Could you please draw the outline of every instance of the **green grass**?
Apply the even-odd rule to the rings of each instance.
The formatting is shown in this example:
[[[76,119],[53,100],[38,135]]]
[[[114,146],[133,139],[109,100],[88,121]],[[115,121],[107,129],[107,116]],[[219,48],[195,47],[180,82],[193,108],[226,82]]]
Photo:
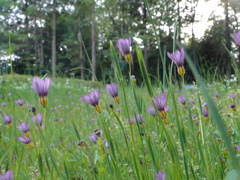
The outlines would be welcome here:
[[[0,143],[0,169],[2,173],[9,169],[13,170],[16,179],[154,179],[154,174],[161,170],[167,175],[167,179],[224,179],[230,171],[230,179],[238,172],[231,160],[231,154],[222,151],[226,144],[211,112],[210,119],[207,123],[201,112],[202,104],[207,101],[206,97],[198,86],[193,90],[176,91],[174,86],[170,84],[167,94],[167,104],[170,110],[167,115],[168,124],[164,124],[160,118],[155,118],[147,113],[147,107],[151,105],[151,98],[148,93],[158,96],[162,91],[160,87],[153,87],[137,86],[133,84],[128,85],[124,82],[119,84],[119,96],[121,100],[121,105],[116,104],[107,93],[103,84],[70,79],[54,79],[48,96],[49,102],[46,108],[46,116],[43,123],[45,127],[43,131],[38,131],[32,121],[33,114],[28,110],[35,106],[37,113],[44,113],[44,109],[38,102],[38,97],[30,86],[32,77],[16,75],[12,76],[4,76],[1,85],[1,97],[0,102],[6,102],[8,106],[0,108],[3,115],[13,114],[13,128],[3,124],[3,118],[1,118],[0,129],[1,134]],[[239,136],[239,118],[238,114],[240,110],[237,102],[239,94],[236,84],[228,88],[222,84],[208,85],[208,92],[227,130],[234,132],[227,135],[232,146],[240,145]],[[100,114],[96,112],[93,107],[80,100],[81,96],[87,94],[94,89],[101,90],[100,106],[102,110]],[[27,145],[19,142],[17,138],[24,135],[17,127],[22,121],[31,123],[30,131],[34,148],[30,149]],[[95,129],[103,130],[103,135],[95,145],[88,138]],[[142,114],[143,120],[143,125],[136,123],[130,125],[125,119],[135,117],[135,114]],[[193,106],[188,103],[185,109],[177,99],[183,93],[188,100],[195,100]],[[20,98],[24,100],[24,109],[20,108],[14,101]],[[238,94],[236,101],[227,96],[234,93]],[[218,92],[221,96],[219,100],[214,99],[214,92]],[[237,110],[235,111],[228,107],[232,103],[236,104]],[[234,157],[239,157],[239,151],[233,148]],[[103,143],[104,140],[108,141],[110,149],[106,148]],[[77,146],[80,140],[84,141],[84,147]],[[116,108],[121,108],[121,113],[114,112]],[[113,103],[114,110],[108,107]],[[221,143],[216,139],[221,138]],[[7,95],[12,92],[12,96]],[[52,112],[51,108],[56,108]],[[90,120],[94,118],[94,123]],[[192,118],[193,113],[196,117]],[[197,127],[196,122],[199,122]]]

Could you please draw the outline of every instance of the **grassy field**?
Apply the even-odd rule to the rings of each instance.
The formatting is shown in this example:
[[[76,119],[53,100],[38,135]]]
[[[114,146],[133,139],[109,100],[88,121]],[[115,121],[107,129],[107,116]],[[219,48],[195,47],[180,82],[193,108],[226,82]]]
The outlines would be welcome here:
[[[239,113],[239,88],[235,76],[231,80],[207,83],[200,77],[188,56],[185,58],[195,77],[196,81],[193,85],[185,85],[184,80],[185,70],[183,65],[184,57],[184,49],[168,55],[176,64],[181,81],[178,88],[175,84],[171,72],[167,72],[164,66],[163,81],[151,81],[146,69],[141,49],[136,47],[137,58],[141,72],[141,77],[133,77],[131,71],[131,63],[132,58],[127,48],[121,48],[129,65],[129,71],[127,75],[121,73],[118,57],[112,44],[109,44],[114,66],[114,77],[112,77],[112,83],[107,85],[100,82],[88,82],[75,79],[59,78],[51,79],[47,77],[40,79],[36,77],[15,75],[7,75],[1,76],[0,82],[0,111],[1,115],[0,128],[0,166],[1,174],[0,179],[8,180],[17,179],[82,179],[86,180],[97,179],[133,179],[146,180],[150,179],[163,180],[198,179],[217,180],[221,179],[234,180],[239,180],[240,168],[239,161],[240,143],[239,132],[240,128]],[[130,46],[130,39],[121,40],[120,45],[126,44]],[[142,82],[137,81],[142,78]]]
[[[225,179],[227,174],[232,179],[238,171],[235,167],[222,133],[208,107],[204,103],[208,101],[203,94],[200,87],[196,86],[189,90],[185,89],[179,90],[172,86],[164,90],[167,100],[167,116],[164,120],[159,112],[153,116],[148,113],[148,107],[153,106],[153,99],[149,95],[146,87],[132,83],[123,87],[119,85],[119,93],[120,105],[106,92],[105,85],[99,83],[87,82],[74,79],[53,79],[48,95],[48,104],[45,108],[41,106],[37,95],[32,89],[31,85],[33,77],[27,76],[9,75],[1,77],[1,103],[7,103],[0,107],[2,116],[0,126],[1,137],[0,142],[0,169],[2,173],[12,169],[15,179],[154,179],[156,173],[161,170],[165,173],[168,179]],[[239,158],[239,130],[240,126],[238,101],[239,91],[237,85],[228,86],[219,83],[207,86],[208,93],[213,100],[215,106],[225,126],[225,131],[235,157]],[[100,113],[96,112],[94,107],[79,99],[83,96],[94,90],[100,90]],[[23,122],[30,122],[29,130],[32,147],[20,142],[17,138],[25,135],[17,127]],[[36,108],[36,113],[40,113],[44,116],[41,128],[32,122],[33,115],[32,107]],[[156,97],[163,93],[161,87],[151,87],[153,94]],[[4,116],[12,114],[12,128],[4,122]],[[186,105],[182,104],[178,98],[183,95],[186,99]],[[203,115],[203,106],[209,113],[208,118]],[[19,98],[24,102],[22,107],[16,103]],[[98,135],[95,144],[92,137],[93,133]],[[236,105],[235,109],[230,107],[232,104]]]

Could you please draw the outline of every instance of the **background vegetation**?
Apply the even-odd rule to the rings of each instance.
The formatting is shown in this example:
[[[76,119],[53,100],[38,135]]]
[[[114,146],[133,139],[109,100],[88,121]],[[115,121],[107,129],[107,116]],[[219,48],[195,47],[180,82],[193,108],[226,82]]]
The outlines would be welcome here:
[[[147,11],[147,7],[146,2],[137,0],[59,0],[44,1],[40,0],[26,0],[22,1],[14,0],[0,0],[0,38],[1,73],[5,73],[9,72],[9,68],[6,64],[10,61],[9,54],[13,54],[15,57],[13,63],[14,72],[20,74],[30,74],[43,75],[47,73],[53,76],[75,77],[87,80],[95,80],[96,76],[98,80],[109,81],[112,74],[112,67],[111,57],[109,53],[109,39],[115,44],[118,38],[138,38],[142,39],[141,45],[143,48],[146,66],[150,74],[162,79],[162,60],[164,56],[159,56],[158,41],[157,36],[160,40],[160,47],[163,55],[167,51],[172,52],[175,48],[173,45],[175,26],[177,31],[176,37],[178,41],[182,43],[200,72],[211,74],[213,79],[217,76],[222,76],[226,74],[230,76],[233,72],[231,65],[230,58],[222,43],[226,44],[227,47],[238,59],[239,64],[239,49],[233,43],[233,39],[232,34],[240,29],[239,21],[240,15],[240,6],[238,0],[223,0],[217,5],[225,9],[225,14],[220,17],[213,14],[209,17],[209,21],[212,22],[212,26],[207,29],[204,36],[199,39],[195,38],[196,9],[200,0],[166,0],[162,1],[156,0],[147,0],[152,17]],[[136,57],[135,56],[132,66],[132,71],[135,76],[141,79]],[[127,72],[128,66],[124,59],[119,55],[122,70]],[[192,32],[185,34],[182,31],[183,27],[192,27]],[[186,67],[188,74],[187,81],[191,83],[193,79],[188,67]],[[166,59],[167,69],[170,63],[170,59]],[[131,52],[135,52],[135,44]],[[153,30],[153,24],[155,27],[155,33]],[[8,62],[2,60],[7,58]],[[70,69],[78,68],[74,70]]]

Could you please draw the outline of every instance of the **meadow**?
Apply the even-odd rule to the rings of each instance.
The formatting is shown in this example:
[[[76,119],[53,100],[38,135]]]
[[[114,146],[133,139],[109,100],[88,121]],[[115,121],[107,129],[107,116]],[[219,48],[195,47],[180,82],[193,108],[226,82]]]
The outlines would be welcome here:
[[[39,98],[33,86],[33,76],[5,75],[1,76],[0,110],[1,114],[0,129],[1,136],[0,141],[0,161],[1,179],[16,179],[162,179],[209,179],[213,180],[222,179],[239,179],[239,159],[240,149],[239,132],[240,128],[239,113],[239,90],[236,78],[232,77],[232,81],[226,82],[222,81],[209,83],[203,81],[194,69],[196,81],[192,88],[186,88],[183,80],[180,88],[171,82],[171,75],[166,77],[166,85],[159,82],[152,85],[146,70],[140,48],[137,48],[138,61],[141,69],[143,82],[138,83],[138,77],[131,77],[131,71],[128,76],[121,73],[116,53],[112,44],[110,50],[112,54],[115,70],[113,80],[115,89],[111,89],[113,84],[107,85],[100,82],[90,82],[66,78],[52,78],[47,95],[43,95],[48,100]],[[93,92],[100,92],[100,97],[96,102],[89,96]],[[180,73],[184,80],[183,74],[180,68]],[[130,56],[125,56],[128,61]],[[113,94],[117,88],[117,94]],[[159,109],[160,105],[164,109]]]

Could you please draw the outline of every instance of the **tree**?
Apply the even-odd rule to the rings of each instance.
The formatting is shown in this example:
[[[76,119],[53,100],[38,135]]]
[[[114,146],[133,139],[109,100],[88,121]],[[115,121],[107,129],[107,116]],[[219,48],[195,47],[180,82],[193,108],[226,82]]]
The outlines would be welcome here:
[[[93,0],[92,4],[91,17],[92,17],[91,20],[91,43],[92,49],[91,51],[92,55],[92,81],[95,81],[96,80],[95,76],[96,78],[96,41],[95,26],[95,0]]]

